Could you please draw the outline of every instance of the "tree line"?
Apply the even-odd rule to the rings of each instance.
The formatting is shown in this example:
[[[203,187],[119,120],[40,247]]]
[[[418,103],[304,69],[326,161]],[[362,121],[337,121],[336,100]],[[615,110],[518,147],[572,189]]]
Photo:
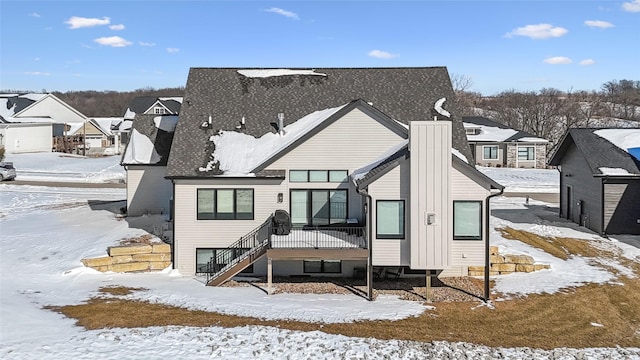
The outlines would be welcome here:
[[[551,88],[544,88],[538,91],[526,91],[507,90],[490,97],[485,97],[469,90],[470,80],[463,76],[453,76],[452,77],[458,103],[462,110],[463,116],[484,116],[518,130],[524,131],[549,140],[553,146],[557,145],[564,133],[570,128],[629,127],[640,127],[640,81],[624,80],[614,80],[604,83],[599,91],[562,91]]]

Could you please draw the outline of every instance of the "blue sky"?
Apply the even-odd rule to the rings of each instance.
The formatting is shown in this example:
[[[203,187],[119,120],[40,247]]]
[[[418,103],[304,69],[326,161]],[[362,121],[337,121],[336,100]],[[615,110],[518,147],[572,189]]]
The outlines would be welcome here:
[[[36,91],[107,90],[125,91],[146,87],[162,88],[186,85],[189,67],[400,67],[447,66],[450,73],[469,77],[473,84],[471,90],[487,95],[510,89],[526,91],[552,87],[561,90],[596,90],[609,80],[640,80],[640,0],[612,1],[257,1],[134,1],[58,1],[0,0],[0,89],[20,89]]]

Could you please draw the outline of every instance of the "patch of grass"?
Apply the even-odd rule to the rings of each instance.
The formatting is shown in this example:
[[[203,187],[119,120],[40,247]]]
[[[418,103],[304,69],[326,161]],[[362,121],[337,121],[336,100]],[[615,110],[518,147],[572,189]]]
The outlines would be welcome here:
[[[121,296],[128,295],[136,291],[143,291],[148,289],[142,288],[135,288],[120,286],[105,286],[107,287],[102,287],[98,289],[99,293],[112,295],[113,296]]]
[[[572,255],[578,255],[588,257],[611,256],[611,252],[593,247],[590,240],[582,240],[570,238],[558,237],[546,237],[542,236],[522,230],[518,230],[509,227],[499,229],[503,237],[507,239],[520,241],[542,250],[554,256],[563,260],[567,260]]]

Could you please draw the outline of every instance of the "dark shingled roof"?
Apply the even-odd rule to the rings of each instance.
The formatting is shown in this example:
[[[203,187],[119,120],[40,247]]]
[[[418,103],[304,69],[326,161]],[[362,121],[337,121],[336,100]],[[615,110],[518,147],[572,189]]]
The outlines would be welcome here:
[[[570,129],[564,136],[560,143],[560,145],[549,161],[549,165],[557,166],[562,164],[562,159],[571,145],[575,144],[576,148],[582,153],[593,175],[603,175],[599,168],[603,167],[624,169],[631,174],[640,174],[640,162],[636,160],[628,153],[624,151],[604,138],[594,133],[598,129],[590,128],[582,128],[580,129]]]
[[[484,117],[472,116],[474,117],[462,117],[463,122],[472,123],[478,125],[492,127],[496,127],[502,129],[512,129],[517,131],[517,133],[505,140],[505,142],[514,141],[527,137],[532,137],[541,138],[537,136],[517,129],[515,129],[510,127],[506,125],[492,120],[488,118]]]
[[[128,164],[123,162],[125,154],[127,153],[132,137],[129,138],[129,142],[122,156],[121,165],[149,165],[162,166],[167,165],[169,154],[174,136],[174,132],[168,132],[157,128],[154,122],[154,118],[162,115],[153,115],[137,114],[133,122],[132,132],[135,128],[139,133],[148,137],[154,145],[155,151],[161,156],[161,160],[157,163],[153,164]],[[163,115],[164,116],[176,116],[174,115]]]
[[[134,98],[131,102],[128,109],[137,114],[142,114],[146,111],[157,102],[161,103],[166,107],[174,114],[180,114],[181,103],[175,100],[162,98],[166,100],[161,100],[161,97],[151,96],[140,96]]]
[[[12,108],[15,106],[14,111],[13,109],[13,114],[16,114],[23,110],[27,107],[33,104],[35,101],[21,95],[17,95],[13,96],[5,97],[7,100],[6,104],[6,108],[7,110]]]
[[[192,68],[189,72],[181,114],[168,164],[168,177],[214,177],[216,172],[201,172],[197,170],[210,162],[213,145],[208,139],[222,130],[235,130],[244,116],[246,123],[245,133],[257,137],[275,130],[272,123],[277,122],[277,113],[285,113],[285,126],[313,112],[346,104],[356,99],[363,99],[390,117],[405,124],[412,120],[432,119],[436,114],[433,109],[435,102],[444,96],[447,100],[443,106],[452,114],[453,128],[453,146],[468,158],[472,158],[469,149],[448,73],[445,67],[419,68],[316,68],[314,72],[327,75],[292,75],[257,78],[246,77],[237,72],[243,68]],[[202,123],[207,121],[211,115],[212,127],[201,128]]]

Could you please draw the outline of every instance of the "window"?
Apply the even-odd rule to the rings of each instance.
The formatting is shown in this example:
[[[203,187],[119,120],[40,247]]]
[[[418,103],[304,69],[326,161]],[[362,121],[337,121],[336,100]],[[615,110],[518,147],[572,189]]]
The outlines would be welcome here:
[[[324,225],[340,223],[346,223],[347,213],[347,200],[348,194],[347,190],[308,190],[291,190],[290,197],[290,211],[292,223],[298,225]]]
[[[303,260],[303,273],[341,273],[341,260]]]
[[[454,201],[453,218],[454,216],[454,240],[482,240],[482,201]]]
[[[197,220],[253,220],[254,216],[254,212],[253,189],[197,189]]]
[[[405,200],[378,200],[376,203],[376,237],[382,239],[405,239]]]
[[[498,146],[496,145],[492,145],[490,146],[483,146],[483,160],[497,160],[498,158]]]
[[[230,262],[232,259],[241,255],[250,249],[239,249],[217,248],[196,248],[196,273],[207,273],[208,270],[217,271],[221,266],[211,268],[207,270],[207,266],[210,261],[214,262],[219,261],[219,265],[223,266]],[[253,264],[244,269],[241,273],[253,273]]]
[[[289,181],[292,182],[338,182],[338,183],[347,181],[348,174],[348,170],[289,170]]]
[[[518,147],[518,160],[535,160],[535,147],[531,146],[527,146],[523,147]]]
[[[164,108],[160,107],[155,107],[154,110],[154,114],[159,115],[165,114],[166,112]]]

